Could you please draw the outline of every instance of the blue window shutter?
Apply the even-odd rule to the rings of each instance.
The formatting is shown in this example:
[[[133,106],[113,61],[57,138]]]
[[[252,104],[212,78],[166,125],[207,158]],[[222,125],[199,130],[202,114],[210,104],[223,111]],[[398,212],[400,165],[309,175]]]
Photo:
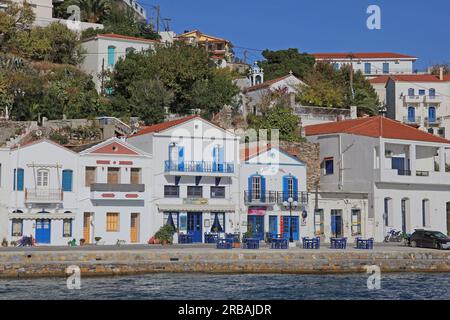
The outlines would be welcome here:
[[[223,147],[219,147],[218,150],[218,162],[219,172],[223,172],[224,155],[224,152]]]
[[[413,88],[409,88],[408,91],[408,96],[414,96],[415,94],[415,90]]]
[[[283,190],[282,188],[283,194],[283,202],[288,200],[288,192],[289,194],[288,185],[288,178],[289,177],[285,176],[283,178]]]
[[[179,147],[179,151],[178,149],[179,155],[178,163],[179,165],[179,171],[184,171],[184,147]]]
[[[429,122],[435,122],[436,120],[436,111],[435,107],[429,107],[429,113],[428,111],[429,115],[428,115],[429,117]]]
[[[72,190],[73,171],[71,170],[63,170],[62,177],[62,185],[63,191],[67,192],[71,192]]]
[[[113,46],[109,46],[108,49],[108,66],[113,67],[115,64],[115,49],[117,49]]]
[[[266,180],[264,176],[261,176],[261,201],[264,202],[265,202],[266,194],[265,195],[266,190],[265,181]]]
[[[293,185],[294,201],[298,201],[298,179],[295,177],[293,177]]]
[[[16,174],[16,169],[14,169],[13,174],[13,189],[15,192],[16,188],[16,176],[17,172]]]
[[[17,180],[17,190],[19,191],[23,191],[24,189],[24,170],[20,168],[18,169]]]
[[[248,179],[248,202],[251,202],[252,198],[252,176],[249,176]]]
[[[216,146],[214,146],[213,149],[213,172],[216,172],[217,170],[217,161]]]

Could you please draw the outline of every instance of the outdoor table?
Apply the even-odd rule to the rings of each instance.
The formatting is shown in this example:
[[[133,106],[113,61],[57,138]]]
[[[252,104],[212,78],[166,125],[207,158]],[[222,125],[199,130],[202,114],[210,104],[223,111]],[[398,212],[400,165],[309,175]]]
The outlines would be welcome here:
[[[219,235],[215,233],[205,233],[205,243],[210,243],[208,244],[215,243],[218,241],[219,237]]]
[[[304,237],[302,243],[303,241],[303,248],[306,249],[320,249],[320,238],[318,237],[314,238],[310,238]]]
[[[240,241],[240,234],[238,233],[233,234],[231,233],[227,233],[229,234],[225,234],[225,238],[227,239],[231,239],[233,242],[234,243],[239,243]]]
[[[260,240],[257,238],[246,238],[243,244],[243,248],[246,249],[259,249],[260,245]]]
[[[217,242],[217,246],[216,244],[217,249],[232,249],[232,240],[228,239],[218,239]]]
[[[178,242],[181,244],[188,244],[193,242],[192,235],[190,234],[179,234],[178,238]]]
[[[359,249],[368,250],[372,250],[373,248],[373,243],[374,239],[372,238],[368,239],[356,238],[356,248]]]
[[[273,241],[271,240],[278,239],[283,239],[283,238],[281,234],[276,234],[270,233],[268,239],[270,244]]]
[[[348,238],[331,238],[330,241],[331,243],[330,248],[333,249],[346,249],[347,239]]]
[[[283,238],[272,238],[271,241],[271,249],[287,249],[288,247],[288,240]]]

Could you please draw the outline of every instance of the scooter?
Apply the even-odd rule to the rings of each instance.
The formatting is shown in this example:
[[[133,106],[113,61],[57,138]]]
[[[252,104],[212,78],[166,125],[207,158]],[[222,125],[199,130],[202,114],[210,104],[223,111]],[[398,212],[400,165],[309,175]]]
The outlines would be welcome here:
[[[402,231],[398,231],[394,229],[390,230],[384,240],[384,242],[388,243],[389,242],[402,242],[403,240],[403,233]]]

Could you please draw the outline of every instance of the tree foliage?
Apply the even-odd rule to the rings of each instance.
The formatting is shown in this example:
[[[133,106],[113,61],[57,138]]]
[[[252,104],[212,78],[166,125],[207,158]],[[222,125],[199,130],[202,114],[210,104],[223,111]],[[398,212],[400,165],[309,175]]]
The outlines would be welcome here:
[[[29,3],[25,2],[23,4],[19,4],[10,0],[3,0],[2,3],[7,6],[5,10],[0,10],[0,44],[3,49],[9,49],[6,45],[10,40],[15,38],[16,34],[30,29],[33,22],[35,18],[33,11]]]
[[[265,80],[269,80],[288,75],[291,70],[296,77],[302,78],[306,75],[313,69],[315,61],[314,57],[306,53],[301,53],[295,48],[291,48],[289,49],[276,51],[266,50],[262,52],[262,56],[266,59],[258,64],[264,69]]]

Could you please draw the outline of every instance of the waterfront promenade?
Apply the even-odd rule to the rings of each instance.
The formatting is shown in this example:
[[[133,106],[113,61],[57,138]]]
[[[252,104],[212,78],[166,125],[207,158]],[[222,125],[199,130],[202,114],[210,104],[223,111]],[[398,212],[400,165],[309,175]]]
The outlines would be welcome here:
[[[287,250],[275,250],[264,247],[258,250],[233,249],[229,250],[217,250],[214,246],[208,245],[140,246],[96,246],[72,247],[0,248],[0,277],[39,277],[66,276],[65,271],[68,266],[75,265],[80,267],[83,276],[102,276],[150,273],[177,273],[181,272],[212,273],[292,273],[303,274],[326,273],[355,273],[366,272],[367,265],[377,265],[385,272],[450,272],[450,251],[445,251],[381,244],[375,246],[374,250],[359,250],[350,246],[345,250],[332,250],[325,246],[319,250],[307,250],[299,248],[291,248]]]

